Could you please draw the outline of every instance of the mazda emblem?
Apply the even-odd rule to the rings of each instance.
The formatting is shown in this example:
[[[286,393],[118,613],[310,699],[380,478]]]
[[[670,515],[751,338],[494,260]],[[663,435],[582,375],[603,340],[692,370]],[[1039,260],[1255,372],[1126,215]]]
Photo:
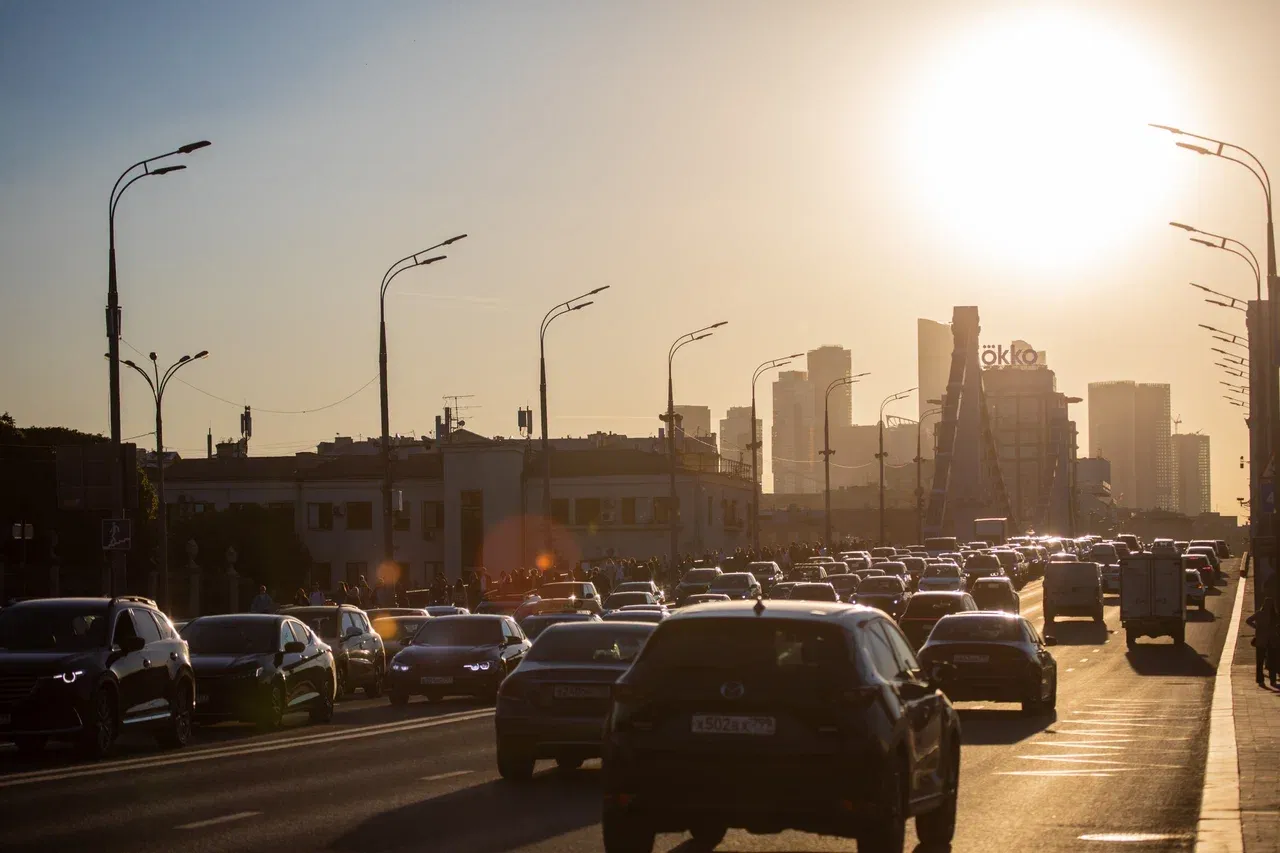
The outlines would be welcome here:
[[[730,700],[741,699],[745,691],[743,684],[739,682],[726,682],[720,686],[720,692],[723,698]]]

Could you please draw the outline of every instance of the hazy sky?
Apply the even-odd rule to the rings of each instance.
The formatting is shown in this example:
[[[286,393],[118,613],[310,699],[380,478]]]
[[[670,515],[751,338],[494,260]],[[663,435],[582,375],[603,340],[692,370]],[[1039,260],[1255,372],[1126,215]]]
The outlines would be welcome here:
[[[1237,330],[1244,315],[1202,304],[1188,280],[1244,296],[1254,284],[1239,258],[1191,244],[1165,223],[1178,219],[1264,247],[1262,197],[1252,177],[1232,164],[1177,149],[1149,120],[1239,142],[1279,165],[1280,4],[1272,2],[778,2],[10,2],[0,0],[0,405],[22,422],[108,430],[104,328],[108,189],[128,163],[200,138],[215,144],[185,159],[186,171],[137,183],[123,199],[117,223],[124,339],[167,360],[207,347],[213,355],[180,375],[206,392],[255,406],[254,453],[290,453],[335,435],[379,432],[376,383],[343,405],[312,415],[268,414],[331,404],[377,374],[377,285],[391,261],[459,232],[471,234],[440,264],[400,275],[389,293],[392,429],[427,433],[447,394],[475,394],[467,426],[485,434],[514,434],[518,407],[537,406],[537,322],[552,304],[604,283],[613,286],[590,308],[556,322],[548,338],[552,433],[580,435],[598,429],[650,434],[665,403],[665,352],[677,335],[725,318],[730,324],[677,356],[676,402],[710,404],[714,419],[749,400],[750,370],[764,359],[829,343],[851,348],[855,370],[873,372],[854,392],[855,421],[871,422],[882,396],[915,384],[915,317],[947,320],[955,304],[979,305],[985,343],[1022,338],[1047,351],[1061,390],[1084,397],[1089,380],[1170,381],[1181,429],[1213,436],[1215,509],[1232,513],[1247,487],[1237,460],[1248,448],[1241,410],[1226,404],[1202,322]],[[200,454],[208,426],[218,439],[236,434],[238,409],[175,383],[165,403],[168,446]],[[125,372],[124,435],[151,430],[153,411],[140,378]],[[762,416],[770,422],[770,389],[760,383]],[[1074,409],[1087,449],[1087,408]]]

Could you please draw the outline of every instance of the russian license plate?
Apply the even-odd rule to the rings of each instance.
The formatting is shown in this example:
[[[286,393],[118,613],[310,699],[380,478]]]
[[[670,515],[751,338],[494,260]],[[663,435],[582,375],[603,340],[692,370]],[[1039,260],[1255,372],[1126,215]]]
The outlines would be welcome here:
[[[0,726],[7,726],[11,724],[11,714],[0,714]]]
[[[553,698],[558,699],[607,699],[611,693],[608,685],[556,685],[553,690]]]
[[[420,683],[423,685],[448,685],[453,683],[453,679],[452,676],[427,676],[420,679]]]
[[[989,662],[989,655],[965,654],[956,654],[953,658],[953,663],[976,664],[984,664]]]
[[[694,734],[728,734],[762,736],[773,736],[776,732],[776,721],[775,717],[702,714],[692,715],[691,729]]]

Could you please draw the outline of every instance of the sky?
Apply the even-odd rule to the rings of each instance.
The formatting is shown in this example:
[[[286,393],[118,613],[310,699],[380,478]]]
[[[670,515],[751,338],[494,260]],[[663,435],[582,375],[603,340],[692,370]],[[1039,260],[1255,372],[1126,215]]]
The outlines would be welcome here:
[[[1202,323],[1239,331],[1243,314],[1203,303],[1190,280],[1243,298],[1254,284],[1240,258],[1189,243],[1173,219],[1265,248],[1263,196],[1252,176],[1234,164],[1179,149],[1151,121],[1240,143],[1269,163],[1280,163],[1279,56],[1270,40],[1280,28],[1280,5],[1267,0],[1052,2],[586,2],[121,2],[0,2],[0,406],[22,423],[108,431],[104,321],[109,188],[128,164],[202,138],[214,145],[179,160],[187,170],[133,184],[119,206],[116,225],[125,358],[156,350],[163,362],[206,348],[211,357],[183,368],[165,398],[166,447],[198,456],[209,428],[216,440],[237,435],[240,405],[254,406],[254,454],[294,453],[337,435],[378,435],[377,284],[394,260],[464,231],[443,262],[399,275],[388,292],[391,428],[401,434],[429,433],[447,395],[468,395],[467,427],[485,435],[515,435],[518,408],[538,406],[538,321],[554,304],[607,283],[593,306],[556,321],[546,338],[552,434],[653,433],[666,398],[664,352],[680,334],[726,319],[729,324],[677,355],[676,403],[710,405],[716,422],[729,406],[749,404],[751,369],[767,359],[832,343],[852,349],[854,371],[872,373],[854,389],[854,422],[873,423],[882,397],[915,384],[915,318],[949,319],[953,305],[978,305],[986,343],[1025,339],[1047,354],[1061,390],[1084,398],[1090,380],[1169,382],[1180,430],[1212,436],[1214,509],[1233,513],[1248,488],[1238,458],[1248,450],[1241,409],[1228,405]],[[123,434],[149,446],[154,412],[141,377],[124,372]],[[759,412],[770,423],[770,392],[762,379]],[[1073,408],[1087,450],[1087,406]]]

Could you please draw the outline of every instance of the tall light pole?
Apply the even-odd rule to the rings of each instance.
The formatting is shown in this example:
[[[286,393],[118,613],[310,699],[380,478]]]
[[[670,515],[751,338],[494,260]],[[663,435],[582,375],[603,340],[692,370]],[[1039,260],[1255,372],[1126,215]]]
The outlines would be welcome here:
[[[551,507],[551,466],[549,448],[548,423],[547,382],[545,355],[545,335],[550,324],[559,317],[593,304],[593,300],[582,301],[607,289],[611,286],[607,284],[555,306],[544,315],[539,331],[540,364],[541,445],[543,472],[543,500],[542,504],[543,522],[544,556],[550,561],[554,554]]]
[[[938,406],[922,412],[917,423],[917,435],[915,463],[916,467],[916,489],[917,541],[923,545],[924,493],[922,478],[922,443],[921,436],[923,424],[926,418],[940,414],[943,410],[941,406],[941,400],[929,399],[926,403]]]
[[[885,482],[884,478],[886,454],[884,448],[884,410],[888,404],[905,398],[918,389],[912,388],[886,397],[881,403],[879,412],[878,423],[879,451],[877,457],[879,464],[879,544],[882,546],[886,544],[885,504]]]
[[[1245,260],[1248,264],[1255,277],[1256,297],[1259,302],[1262,298],[1262,283],[1261,270],[1256,255],[1246,244],[1238,240],[1202,230],[1186,224],[1177,222],[1169,222],[1171,226],[1201,237],[1191,237],[1191,241],[1201,245],[1230,252]],[[1207,236],[1210,240],[1202,239]]]
[[[394,512],[392,504],[392,456],[389,421],[388,360],[385,309],[385,297],[391,281],[400,273],[408,269],[432,264],[448,257],[444,255],[423,257],[433,250],[445,247],[465,238],[467,234],[461,234],[398,260],[388,268],[381,281],[379,304],[379,361],[381,436],[381,448],[383,467],[382,490],[383,564],[394,562]]]
[[[669,462],[669,505],[668,512],[670,524],[670,570],[675,573],[678,563],[678,512],[676,482],[676,466],[675,419],[673,385],[673,362],[676,352],[685,345],[710,337],[715,329],[727,324],[728,321],[721,321],[681,336],[674,341],[669,349],[668,364],[668,405],[665,419],[667,423]],[[698,511],[695,505],[692,510]]]
[[[134,475],[124,471],[121,450],[121,435],[120,356],[119,347],[122,314],[118,294],[114,220],[120,198],[132,184],[144,177],[164,175],[185,169],[184,165],[151,168],[152,163],[179,154],[185,155],[209,146],[211,142],[202,140],[184,145],[171,151],[138,161],[122,172],[113,185],[109,200],[109,258],[106,327],[108,342],[109,380],[109,408],[112,467],[111,476],[111,506],[112,518],[124,518],[125,477]],[[124,551],[111,551],[112,567],[109,592],[114,595],[123,583]]]
[[[162,600],[163,608],[166,613],[172,612],[173,605],[169,571],[167,508],[165,493],[165,476],[162,409],[164,394],[170,380],[179,369],[197,360],[207,357],[209,351],[203,350],[192,356],[184,355],[162,373],[158,366],[157,355],[154,351],[149,354],[152,365],[152,375],[131,360],[123,360],[124,364],[134,370],[145,379],[152,393],[155,406],[155,426],[157,473],[158,509],[160,532],[159,553],[163,595]]]
[[[830,550],[832,546],[831,490],[830,481],[830,457],[834,452],[830,447],[829,424],[829,398],[832,391],[836,388],[855,384],[862,378],[869,375],[869,371],[854,375],[846,375],[830,382],[824,393],[824,449],[820,451],[824,459],[824,545]]]
[[[798,358],[804,353],[796,353],[788,356],[767,361],[758,366],[753,373],[751,385],[751,403],[750,422],[751,440],[748,447],[751,454],[752,466],[753,497],[750,510],[751,546],[753,551],[759,551],[759,504],[762,493],[759,468],[759,459],[762,449],[762,436],[757,436],[756,397],[756,382],[763,373],[790,364],[792,359]]]

